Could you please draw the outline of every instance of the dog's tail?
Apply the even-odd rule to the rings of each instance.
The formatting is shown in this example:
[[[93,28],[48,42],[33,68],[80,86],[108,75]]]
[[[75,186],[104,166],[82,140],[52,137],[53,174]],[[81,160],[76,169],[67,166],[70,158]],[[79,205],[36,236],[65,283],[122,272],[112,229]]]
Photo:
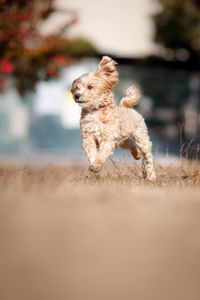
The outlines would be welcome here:
[[[131,108],[131,107],[136,105],[140,98],[141,97],[140,92],[136,87],[132,86],[130,87],[125,91],[125,95],[124,96],[121,100],[120,103],[120,107],[122,107]]]

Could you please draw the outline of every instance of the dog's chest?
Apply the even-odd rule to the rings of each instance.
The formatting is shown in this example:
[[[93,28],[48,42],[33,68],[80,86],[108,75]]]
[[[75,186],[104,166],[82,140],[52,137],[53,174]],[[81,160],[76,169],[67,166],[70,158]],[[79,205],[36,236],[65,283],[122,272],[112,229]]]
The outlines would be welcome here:
[[[81,131],[82,131],[88,134],[91,134],[96,137],[102,136],[106,134],[112,129],[115,124],[114,120],[110,119],[106,116],[103,115],[99,112],[94,112],[89,114],[82,119],[81,120]]]

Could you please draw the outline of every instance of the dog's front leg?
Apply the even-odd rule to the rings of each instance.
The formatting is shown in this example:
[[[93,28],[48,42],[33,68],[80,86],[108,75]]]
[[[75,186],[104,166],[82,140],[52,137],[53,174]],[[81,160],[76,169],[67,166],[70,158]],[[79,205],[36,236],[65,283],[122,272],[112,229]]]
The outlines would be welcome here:
[[[99,152],[97,154],[95,161],[90,166],[89,170],[93,171],[94,172],[99,172],[101,169],[103,165],[103,164],[109,156],[110,155],[113,153],[115,146],[114,147],[114,142],[108,141],[103,141],[105,142],[101,142],[101,144],[99,146]]]
[[[89,168],[90,170],[90,168],[93,164],[96,159],[97,153],[96,143],[93,137],[94,136],[88,136],[86,137],[82,137],[82,147],[84,151],[84,152],[87,157],[89,161],[90,166]]]

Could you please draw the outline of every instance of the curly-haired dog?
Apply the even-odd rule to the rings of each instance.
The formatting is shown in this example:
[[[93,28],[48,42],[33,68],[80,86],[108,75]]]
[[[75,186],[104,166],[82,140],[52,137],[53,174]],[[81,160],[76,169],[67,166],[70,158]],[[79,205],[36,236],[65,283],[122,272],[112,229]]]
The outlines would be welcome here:
[[[118,81],[118,73],[115,66],[116,62],[107,56],[104,56],[101,61],[97,70],[93,72],[85,74],[80,77],[73,82],[71,90],[75,101],[82,107],[82,111],[80,123],[82,136],[82,147],[89,161],[89,170],[95,172],[99,172],[108,156],[112,154],[115,148],[120,147],[124,149],[129,149],[135,159],[140,159],[143,153],[144,176],[150,180],[155,180],[156,177],[153,164],[153,157],[151,151],[152,145],[149,139],[147,127],[142,116],[132,108],[138,101],[140,97],[140,92],[133,86],[127,89],[120,103],[120,107],[115,104],[113,92],[111,90]]]

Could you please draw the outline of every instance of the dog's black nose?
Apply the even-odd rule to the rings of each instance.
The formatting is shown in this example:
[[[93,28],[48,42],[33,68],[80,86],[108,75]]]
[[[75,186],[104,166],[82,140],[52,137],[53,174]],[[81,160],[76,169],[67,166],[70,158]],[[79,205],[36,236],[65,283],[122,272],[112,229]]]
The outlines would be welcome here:
[[[77,100],[82,96],[80,95],[82,94],[79,93],[75,94],[75,99],[77,99]]]

